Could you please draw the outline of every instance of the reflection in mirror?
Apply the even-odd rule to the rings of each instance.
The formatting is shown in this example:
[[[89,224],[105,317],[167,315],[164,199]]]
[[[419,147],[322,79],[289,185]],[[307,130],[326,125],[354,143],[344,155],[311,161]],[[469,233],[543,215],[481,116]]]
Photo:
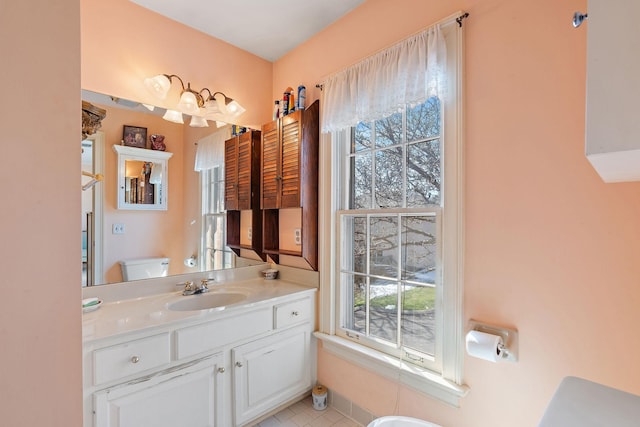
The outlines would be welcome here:
[[[86,245],[94,248],[95,265],[102,265],[95,272],[92,280],[84,279],[83,284],[101,284],[123,282],[121,262],[149,258],[168,258],[167,274],[171,276],[181,274],[262,263],[260,259],[252,260],[250,253],[242,253],[242,258],[236,256],[225,246],[226,236],[225,214],[220,192],[224,187],[223,158],[219,161],[217,167],[196,172],[194,167],[198,146],[203,147],[213,140],[218,141],[221,136],[230,134],[229,125],[218,130],[212,121],[209,128],[195,128],[162,120],[164,110],[156,108],[151,112],[141,104],[83,90],[83,99],[105,109],[108,113],[102,123],[101,133],[104,139],[102,148],[95,148],[104,158],[103,181],[93,187],[103,194],[95,193],[96,207],[92,207],[95,243]],[[118,159],[114,147],[121,147],[123,125],[137,126],[147,128],[150,134],[163,135],[167,153],[172,153],[171,160],[159,169],[167,183],[159,192],[170,189],[170,197],[160,195],[167,203],[166,210],[149,209],[137,210],[118,210],[118,179],[122,177],[122,194],[125,189],[124,173],[118,175]],[[130,164],[139,180],[144,171],[146,187],[147,165],[158,161],[146,161]],[[99,209],[103,219],[100,226],[95,221]],[[149,180],[153,175],[153,166],[149,165]],[[138,206],[154,206],[146,203],[137,203]],[[101,242],[103,253],[97,253]],[[155,150],[138,149],[146,152]],[[129,193],[129,201],[134,197]],[[83,198],[91,198],[86,193]],[[157,197],[158,188],[153,197]]]

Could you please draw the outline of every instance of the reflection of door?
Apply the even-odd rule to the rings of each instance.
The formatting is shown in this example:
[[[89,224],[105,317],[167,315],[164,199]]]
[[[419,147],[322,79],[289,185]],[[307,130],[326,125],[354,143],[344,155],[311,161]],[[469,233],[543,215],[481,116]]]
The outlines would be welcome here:
[[[81,190],[82,220],[82,229],[81,233],[82,245],[82,286],[91,286],[97,283],[104,283],[102,256],[103,188],[104,183],[100,180],[91,186],[85,185],[92,182],[92,177],[82,175],[82,185],[85,189]],[[104,133],[98,132],[82,142],[81,171],[94,175],[103,174]]]

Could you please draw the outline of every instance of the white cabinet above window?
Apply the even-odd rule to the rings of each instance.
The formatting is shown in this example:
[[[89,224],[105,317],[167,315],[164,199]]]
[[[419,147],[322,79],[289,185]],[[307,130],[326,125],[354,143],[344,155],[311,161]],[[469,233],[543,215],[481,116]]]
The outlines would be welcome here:
[[[640,49],[640,27],[637,22],[640,11],[640,2],[632,0],[588,0],[587,41],[587,85],[586,108],[586,156],[605,182],[640,181],[640,57],[637,53]]]

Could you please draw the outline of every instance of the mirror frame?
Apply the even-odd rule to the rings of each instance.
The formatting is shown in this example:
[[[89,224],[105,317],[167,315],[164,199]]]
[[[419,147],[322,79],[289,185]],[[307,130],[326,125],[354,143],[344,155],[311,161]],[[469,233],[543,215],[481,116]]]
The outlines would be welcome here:
[[[162,151],[145,149],[119,145],[113,145],[113,149],[118,153],[118,172],[117,195],[117,209],[122,210],[167,210],[169,190],[168,185],[168,160],[172,157],[173,153]],[[126,180],[126,161],[133,161],[152,162],[161,165],[162,171],[161,185],[162,196],[159,203],[149,204],[136,204],[126,202],[125,194]]]

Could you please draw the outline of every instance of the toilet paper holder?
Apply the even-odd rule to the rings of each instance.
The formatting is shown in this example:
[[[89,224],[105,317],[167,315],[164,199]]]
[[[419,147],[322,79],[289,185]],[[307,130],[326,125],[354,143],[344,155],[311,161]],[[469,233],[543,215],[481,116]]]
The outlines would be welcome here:
[[[501,348],[501,360],[504,361],[517,362],[518,358],[518,331],[514,329],[492,325],[484,323],[471,319],[469,322],[468,332],[474,330],[494,335],[499,335],[503,341]]]

